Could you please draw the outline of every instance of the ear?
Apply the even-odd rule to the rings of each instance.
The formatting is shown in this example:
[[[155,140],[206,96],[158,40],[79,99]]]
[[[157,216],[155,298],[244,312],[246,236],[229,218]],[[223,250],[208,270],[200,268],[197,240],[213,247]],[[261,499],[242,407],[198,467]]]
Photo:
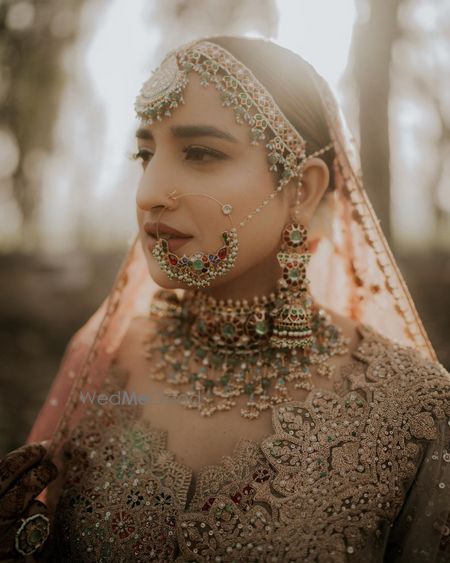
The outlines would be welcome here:
[[[310,224],[312,218],[318,206],[328,187],[330,176],[327,164],[321,158],[312,158],[306,162],[303,168],[302,183],[300,190],[300,204],[295,214],[294,210],[295,196],[298,189],[298,177],[292,180],[290,207],[289,212],[291,220],[294,219],[306,227]]]

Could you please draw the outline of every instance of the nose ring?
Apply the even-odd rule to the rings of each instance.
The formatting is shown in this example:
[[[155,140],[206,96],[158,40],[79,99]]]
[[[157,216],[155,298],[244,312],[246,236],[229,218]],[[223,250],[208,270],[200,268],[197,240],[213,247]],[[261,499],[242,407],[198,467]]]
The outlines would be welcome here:
[[[175,199],[175,195],[177,192],[177,190],[176,189],[172,191],[168,196],[169,199]]]

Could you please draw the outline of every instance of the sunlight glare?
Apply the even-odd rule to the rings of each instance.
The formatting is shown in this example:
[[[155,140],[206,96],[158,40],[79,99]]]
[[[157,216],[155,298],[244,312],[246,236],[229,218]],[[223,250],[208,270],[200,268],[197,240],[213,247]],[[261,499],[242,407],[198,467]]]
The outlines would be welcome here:
[[[312,64],[316,69],[329,83],[336,92],[339,79],[347,63],[352,34],[352,30],[356,14],[353,0],[316,0],[312,2],[308,0],[277,0],[277,5],[280,14],[278,34],[275,38],[277,42],[299,54]]]

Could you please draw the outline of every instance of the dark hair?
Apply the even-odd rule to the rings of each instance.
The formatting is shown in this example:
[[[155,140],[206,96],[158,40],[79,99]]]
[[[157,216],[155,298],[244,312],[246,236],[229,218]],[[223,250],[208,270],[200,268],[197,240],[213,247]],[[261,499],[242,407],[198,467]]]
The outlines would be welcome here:
[[[306,155],[311,154],[329,144],[331,140],[328,127],[319,94],[316,90],[313,82],[310,77],[310,71],[308,63],[298,55],[272,42],[263,39],[240,37],[222,36],[210,38],[207,40],[224,48],[250,69],[258,80],[266,87],[284,114],[306,141]],[[320,156],[328,166],[330,177],[328,192],[334,188],[333,162],[335,155],[332,147]]]

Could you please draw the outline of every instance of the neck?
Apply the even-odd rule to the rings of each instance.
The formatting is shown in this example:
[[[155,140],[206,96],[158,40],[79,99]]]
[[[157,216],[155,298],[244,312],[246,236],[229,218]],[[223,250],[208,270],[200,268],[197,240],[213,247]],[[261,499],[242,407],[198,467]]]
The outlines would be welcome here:
[[[240,276],[217,286],[202,288],[201,292],[218,300],[222,299],[243,300],[245,299],[249,301],[256,297],[268,296],[272,292],[277,292],[277,281],[281,276],[281,270],[276,255],[272,255],[260,262]]]

